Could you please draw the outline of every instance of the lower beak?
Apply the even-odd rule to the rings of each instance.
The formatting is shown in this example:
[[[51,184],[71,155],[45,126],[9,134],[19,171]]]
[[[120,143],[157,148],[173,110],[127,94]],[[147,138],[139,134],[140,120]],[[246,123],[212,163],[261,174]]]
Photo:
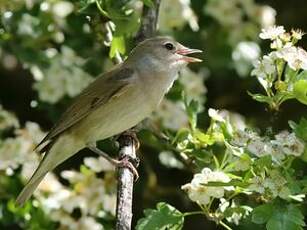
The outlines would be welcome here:
[[[186,61],[187,62],[202,62],[202,60],[197,58],[186,56],[187,55],[195,53],[201,53],[204,51],[197,49],[192,49],[188,48],[184,47],[186,48],[178,49],[176,52],[177,54],[182,55],[182,58],[179,59]]]

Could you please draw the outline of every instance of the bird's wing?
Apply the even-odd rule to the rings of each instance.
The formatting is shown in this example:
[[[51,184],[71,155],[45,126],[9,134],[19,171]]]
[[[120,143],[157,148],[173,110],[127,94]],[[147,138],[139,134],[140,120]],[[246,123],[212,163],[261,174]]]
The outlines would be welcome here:
[[[52,128],[42,141],[37,145],[35,149],[36,149],[44,143],[51,140],[55,139],[58,135],[66,130],[84,118],[94,110],[99,107],[104,105],[114,98],[119,96],[125,92],[131,85],[134,78],[134,72],[132,68],[117,68],[99,77],[86,88],[73,102],[63,114],[58,121]]]

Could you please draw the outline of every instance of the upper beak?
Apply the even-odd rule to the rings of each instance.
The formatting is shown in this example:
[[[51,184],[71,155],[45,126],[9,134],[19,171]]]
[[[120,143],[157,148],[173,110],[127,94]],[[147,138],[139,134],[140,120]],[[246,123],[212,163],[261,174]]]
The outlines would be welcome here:
[[[197,58],[186,56],[187,55],[195,53],[201,53],[204,51],[197,49],[192,49],[185,47],[180,49],[179,49],[175,52],[178,54],[184,56],[181,59],[187,62],[202,62],[202,60]]]

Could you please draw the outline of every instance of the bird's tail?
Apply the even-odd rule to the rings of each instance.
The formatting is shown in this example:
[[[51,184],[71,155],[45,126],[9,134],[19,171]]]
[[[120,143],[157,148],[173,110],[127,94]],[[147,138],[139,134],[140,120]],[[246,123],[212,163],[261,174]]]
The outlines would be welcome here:
[[[38,168],[33,175],[21,192],[18,196],[16,200],[16,205],[20,206],[24,204],[31,196],[40,183],[43,179],[47,173],[48,172],[44,172],[41,176],[38,172],[39,168]]]
[[[24,204],[31,196],[40,183],[48,172],[54,169],[58,165],[73,155],[79,150],[83,148],[81,144],[77,142],[70,136],[66,135],[61,137],[52,145],[50,149],[47,150],[43,159],[40,163],[38,167],[30,179],[16,199],[16,204],[20,206]]]

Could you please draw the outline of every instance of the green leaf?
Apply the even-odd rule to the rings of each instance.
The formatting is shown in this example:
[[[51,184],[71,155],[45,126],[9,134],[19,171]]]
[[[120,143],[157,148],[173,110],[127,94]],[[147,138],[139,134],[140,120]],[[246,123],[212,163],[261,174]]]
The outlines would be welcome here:
[[[267,104],[271,105],[273,101],[272,98],[261,94],[255,94],[248,92],[249,95],[252,96],[253,99],[259,102],[269,103]]]
[[[254,161],[254,166],[258,169],[263,170],[265,168],[270,168],[272,165],[272,159],[271,155],[266,155]]]
[[[125,54],[126,49],[125,46],[125,41],[123,36],[118,36],[120,37],[113,37],[111,44],[110,55],[109,53],[110,58],[114,58],[118,52],[120,54]]]
[[[136,230],[177,230],[182,229],[184,221],[184,217],[182,213],[167,203],[161,202],[157,204],[157,209],[148,209],[144,210],[145,217],[138,220],[136,228]]]
[[[215,140],[212,136],[205,133],[197,129],[193,132],[193,136],[202,144],[206,145],[210,145],[214,144]]]
[[[296,99],[302,103],[306,105],[307,105],[307,80],[300,80],[296,82],[295,83],[293,87],[293,93]]]
[[[265,204],[257,207],[253,210],[252,215],[252,222],[258,224],[262,224],[266,223],[267,230],[302,230],[305,225],[304,221],[304,217],[300,210],[296,205],[278,202],[274,202],[276,203]]]
[[[273,212],[273,213],[266,225],[267,230],[302,230],[305,225],[304,221],[304,217],[299,208],[292,204],[291,204],[287,206],[283,205],[275,206]]]
[[[297,136],[305,141],[307,141],[307,119],[305,118],[301,118],[300,122],[298,124],[292,121],[289,121],[289,125],[294,131]]]
[[[271,217],[273,210],[273,205],[271,204],[263,204],[265,205],[261,205],[255,208],[252,213],[252,222],[256,223],[257,224],[263,224],[267,222]]]

